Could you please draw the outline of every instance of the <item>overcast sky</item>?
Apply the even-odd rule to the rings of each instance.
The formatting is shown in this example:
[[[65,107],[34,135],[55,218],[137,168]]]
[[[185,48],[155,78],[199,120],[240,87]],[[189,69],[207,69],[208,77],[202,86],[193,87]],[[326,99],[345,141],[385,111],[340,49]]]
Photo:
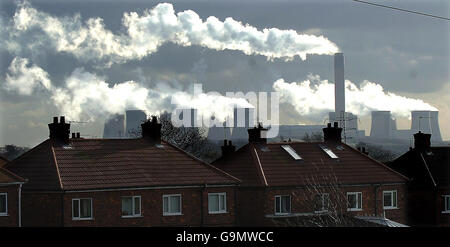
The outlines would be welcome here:
[[[13,144],[32,147],[48,137],[48,124],[53,116],[66,115],[72,121],[85,121],[90,123],[72,124],[71,129],[87,136],[102,136],[104,119],[111,113],[127,108],[144,108],[150,112],[166,107],[172,94],[189,91],[194,83],[203,83],[203,91],[234,92],[279,91],[282,95],[281,123],[323,124],[334,103],[329,94],[329,89],[333,82],[333,52],[344,52],[346,67],[345,76],[353,98],[347,97],[347,106],[361,117],[360,127],[369,135],[371,110],[391,110],[396,117],[399,128],[409,128],[408,112],[412,110],[439,109],[439,121],[443,139],[450,139],[450,42],[450,21],[379,8],[347,0],[319,1],[189,1],[165,1],[171,5],[159,5],[157,1],[142,0],[136,1],[45,1],[2,1],[0,8],[1,61],[0,66],[0,145]],[[450,18],[450,5],[448,1],[374,0],[376,2]],[[194,31],[206,22],[214,27],[214,31]],[[264,36],[264,28],[271,29],[270,37]],[[199,100],[191,104],[206,104]],[[299,94],[304,94],[301,99],[295,97]]]

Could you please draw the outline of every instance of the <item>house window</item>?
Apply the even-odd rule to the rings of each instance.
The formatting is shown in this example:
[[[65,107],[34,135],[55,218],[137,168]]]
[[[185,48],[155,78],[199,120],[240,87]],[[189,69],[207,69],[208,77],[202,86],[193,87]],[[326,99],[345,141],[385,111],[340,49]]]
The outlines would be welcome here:
[[[348,192],[347,195],[348,207],[348,211],[358,211],[362,210],[362,193],[360,192]]]
[[[328,193],[324,193],[316,195],[315,200],[315,209],[314,209],[316,213],[324,212],[328,211],[328,210],[330,206],[330,198]]]
[[[395,190],[393,191],[383,191],[383,208],[386,209],[393,209],[397,208],[397,191]]]
[[[0,193],[0,216],[6,216],[8,215],[7,208],[7,193]]]
[[[444,195],[444,209],[443,213],[450,213],[450,195]]]
[[[88,220],[93,218],[92,215],[92,198],[83,198],[79,199],[72,199],[72,216],[73,220]]]
[[[136,217],[141,216],[141,196],[125,196],[127,197],[122,197],[122,216],[125,217]]]
[[[290,195],[278,195],[280,196],[275,196],[275,214],[290,214],[291,212],[291,199]]]
[[[179,194],[175,195],[163,195],[163,215],[181,215],[181,195]]]
[[[226,205],[226,193],[209,193],[208,196],[208,206],[209,212],[210,214],[221,213],[225,213],[227,212]]]

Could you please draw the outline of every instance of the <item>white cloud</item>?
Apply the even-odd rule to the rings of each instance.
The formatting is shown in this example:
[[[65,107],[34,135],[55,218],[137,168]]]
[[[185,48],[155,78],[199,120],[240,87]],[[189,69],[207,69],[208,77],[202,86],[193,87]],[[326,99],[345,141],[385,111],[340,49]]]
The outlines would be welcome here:
[[[9,91],[15,91],[22,95],[29,95],[33,93],[34,89],[44,89],[51,90],[52,85],[47,72],[42,69],[34,64],[29,67],[29,60],[25,58],[15,57],[9,66],[5,81],[4,88]]]
[[[157,51],[162,44],[170,42],[183,46],[189,46],[196,45],[217,50],[238,50],[248,55],[262,55],[270,59],[279,58],[291,61],[296,55],[304,60],[308,54],[332,54],[338,51],[338,47],[325,37],[298,33],[294,30],[282,30],[274,28],[260,30],[248,24],[244,24],[231,18],[227,18],[223,21],[213,16],[208,17],[204,22],[195,11],[188,10],[176,13],[170,3],[161,3],[140,15],[135,12],[124,13],[122,21],[125,32],[121,33],[115,33],[105,28],[102,18],[90,18],[84,22],[79,14],[69,17],[56,17],[34,9],[27,1],[19,4],[13,19],[12,38],[9,47],[14,48],[14,39],[20,40],[22,36],[35,35],[34,39],[27,38],[28,42],[33,39],[37,45],[49,45],[58,52],[63,52],[71,54],[83,61],[91,61],[102,62],[108,65],[115,63],[123,63],[129,60],[140,59]],[[30,44],[26,47],[35,47],[35,44]],[[15,47],[15,49],[22,49],[25,47]],[[41,41],[48,38],[48,42]]]

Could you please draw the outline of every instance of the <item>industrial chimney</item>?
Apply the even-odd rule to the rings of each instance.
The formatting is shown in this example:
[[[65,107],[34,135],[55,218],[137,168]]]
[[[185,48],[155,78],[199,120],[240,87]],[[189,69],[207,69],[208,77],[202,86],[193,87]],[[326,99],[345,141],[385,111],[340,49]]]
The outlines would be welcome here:
[[[341,119],[341,122],[345,117],[345,89],[344,66],[344,57],[343,53],[336,53],[334,56],[334,61],[335,95],[335,119]]]
[[[415,132],[420,130],[423,134],[424,133],[432,134],[431,139],[434,141],[442,141],[442,137],[440,131],[438,120],[438,111],[412,111],[411,114],[412,121],[411,122],[411,131]]]

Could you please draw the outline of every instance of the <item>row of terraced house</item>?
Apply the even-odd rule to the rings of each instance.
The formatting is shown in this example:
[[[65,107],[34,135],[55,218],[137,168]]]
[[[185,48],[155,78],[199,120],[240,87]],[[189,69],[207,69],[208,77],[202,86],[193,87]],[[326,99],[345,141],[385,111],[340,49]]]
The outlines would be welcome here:
[[[272,226],[282,225],[299,226],[338,225],[343,223],[353,226],[450,225],[449,147],[438,148],[430,147],[430,135],[417,132],[415,146],[409,152],[389,164],[383,164],[370,158],[364,151],[355,149],[341,141],[341,127],[329,124],[324,130],[324,142],[290,142],[268,143],[264,135],[266,130],[261,125],[248,129],[249,138],[247,144],[238,149],[230,141],[224,140],[221,157],[212,163],[207,163],[161,139],[161,125],[155,117],[142,124],[142,137],[134,139],[86,139],[74,134],[70,137],[70,124],[65,122],[65,117],[55,118],[49,125],[49,138],[14,160],[0,162],[0,226],[234,226]]]

